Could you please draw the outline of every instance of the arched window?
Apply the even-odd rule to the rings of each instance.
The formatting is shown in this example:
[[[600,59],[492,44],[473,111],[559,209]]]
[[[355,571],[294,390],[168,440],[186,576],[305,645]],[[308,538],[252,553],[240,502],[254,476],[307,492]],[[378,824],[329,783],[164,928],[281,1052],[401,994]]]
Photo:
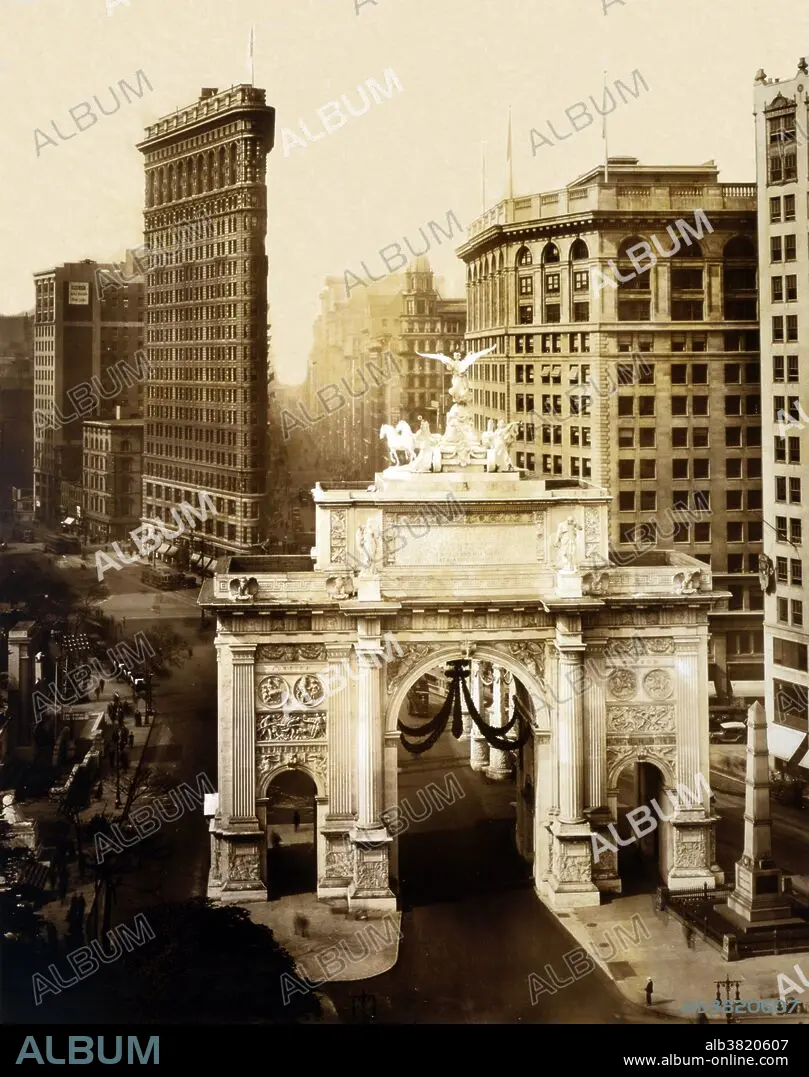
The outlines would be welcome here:
[[[531,266],[533,263],[533,259],[530,251],[527,247],[523,247],[518,251],[516,261],[517,266],[520,267]]]
[[[230,146],[230,183],[234,184],[238,182],[238,169],[237,148],[235,143]]]
[[[558,248],[553,242],[546,244],[546,245],[542,253],[542,260],[543,264],[551,264],[560,262],[560,257]]]
[[[725,245],[723,252],[723,302],[725,319],[735,321],[756,321],[758,316],[757,305],[757,254],[755,245],[750,237],[739,235],[731,238]],[[771,285],[773,304],[797,300],[797,277],[788,275],[784,278],[773,276]]]
[[[584,260],[589,258],[589,251],[586,243],[578,237],[571,246],[570,255],[571,261],[575,261]]]
[[[173,164],[169,164],[167,175],[167,200],[170,201],[174,199],[176,193],[175,190],[175,173]]]

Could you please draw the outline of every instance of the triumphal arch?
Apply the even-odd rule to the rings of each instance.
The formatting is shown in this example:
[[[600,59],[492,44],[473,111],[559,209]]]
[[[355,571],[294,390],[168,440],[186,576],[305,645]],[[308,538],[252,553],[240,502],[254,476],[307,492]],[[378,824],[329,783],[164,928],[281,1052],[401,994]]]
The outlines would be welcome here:
[[[504,756],[512,754],[518,784],[516,839],[542,898],[555,909],[599,904],[601,892],[620,889],[616,854],[594,850],[593,833],[607,835],[616,815],[618,777],[627,765],[659,776],[651,795],[661,807],[660,873],[670,889],[715,886],[714,820],[700,775],[709,776],[707,614],[719,597],[707,566],[679,553],[651,550],[624,567],[609,561],[607,493],[578,480],[538,479],[512,469],[507,456],[508,428],[476,436],[466,415],[463,374],[456,371],[446,434],[438,436],[424,426],[396,463],[367,482],[316,485],[316,543],[309,557],[234,556],[220,560],[215,577],[204,586],[199,603],[216,614],[218,675],[218,795],[211,823],[210,897],[241,902],[266,898],[267,835],[264,814],[269,783],[289,768],[309,774],[316,789],[317,892],[324,899],[345,898],[354,909],[395,907],[396,839],[384,822],[397,802],[398,746],[414,724],[402,707],[410,689],[427,671],[468,658],[472,676],[458,688],[460,700],[481,701],[481,681],[496,681],[521,717],[517,726],[505,708],[479,705],[480,725],[471,723],[465,702],[462,737],[469,738],[471,766],[499,773]],[[676,796],[677,785],[698,791],[691,799]]]

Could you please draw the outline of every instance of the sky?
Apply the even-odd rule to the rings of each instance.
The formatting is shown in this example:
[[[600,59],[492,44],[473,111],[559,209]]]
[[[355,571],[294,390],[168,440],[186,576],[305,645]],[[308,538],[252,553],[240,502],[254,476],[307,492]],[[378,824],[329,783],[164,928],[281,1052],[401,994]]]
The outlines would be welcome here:
[[[608,154],[636,156],[644,164],[696,164],[715,159],[723,182],[754,182],[753,79],[759,67],[770,77],[792,78],[800,55],[809,54],[809,8],[803,0],[495,0],[145,0],[0,0],[0,83],[6,131],[0,168],[0,314],[33,308],[32,273],[70,260],[119,258],[142,242],[143,168],[137,145],[147,124],[197,100],[200,89],[249,82],[248,42],[253,25],[255,81],[276,109],[276,145],[267,162],[269,298],[277,374],[289,383],[303,380],[324,280],[328,275],[383,273],[380,249],[408,238],[417,246],[420,227],[453,213],[464,229],[483,209],[482,158],[486,157],[485,204],[492,206],[505,194],[508,115],[511,109],[514,192],[518,195],[559,188],[604,159],[600,119],[574,132],[564,110],[601,97],[604,77],[632,87],[638,70],[648,88],[618,104],[608,121]],[[401,88],[327,134],[316,110],[346,93],[358,103],[357,85],[375,78],[383,87],[390,68]],[[79,132],[68,110],[97,95],[104,103],[121,79],[135,87],[140,69],[152,88]],[[428,258],[454,295],[463,295],[463,265],[454,253],[463,236],[454,225],[451,241],[436,232]],[[299,121],[320,138],[307,143]],[[34,136],[39,127],[55,144]]]

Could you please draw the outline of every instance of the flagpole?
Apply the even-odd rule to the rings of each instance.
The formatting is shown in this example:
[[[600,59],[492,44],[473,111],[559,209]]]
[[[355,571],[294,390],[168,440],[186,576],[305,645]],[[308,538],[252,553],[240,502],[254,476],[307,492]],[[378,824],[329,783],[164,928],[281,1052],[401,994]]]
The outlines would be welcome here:
[[[509,106],[508,115],[507,154],[507,172],[506,199],[513,199],[513,169],[512,146],[512,129],[511,106]]]
[[[482,212],[486,212],[486,173],[485,150],[485,140],[481,139],[481,160],[482,174],[481,185],[482,207]]]
[[[607,129],[607,113],[606,104],[607,82],[607,73],[604,69],[604,91],[602,101],[604,107],[604,111],[602,117],[602,134],[604,145],[604,157],[605,179],[605,185],[609,182],[608,148]]]
[[[251,24],[250,33],[248,57],[249,55],[250,81],[251,86],[255,86],[254,71],[254,24]]]

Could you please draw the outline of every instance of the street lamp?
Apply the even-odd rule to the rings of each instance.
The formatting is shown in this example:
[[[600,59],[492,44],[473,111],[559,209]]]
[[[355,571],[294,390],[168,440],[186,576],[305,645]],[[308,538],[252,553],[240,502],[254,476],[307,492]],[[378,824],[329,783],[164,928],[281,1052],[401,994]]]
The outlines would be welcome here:
[[[730,994],[732,988],[735,988],[735,1000],[739,1002],[740,998],[739,989],[741,985],[742,981],[738,980],[731,981],[727,976],[725,981],[715,981],[716,987],[716,1000],[721,1008],[723,1001],[721,995],[721,989],[724,988],[725,992],[725,1001],[730,1003],[731,999]],[[725,1012],[726,1016],[726,1023],[733,1023],[731,1008],[729,1007]]]

